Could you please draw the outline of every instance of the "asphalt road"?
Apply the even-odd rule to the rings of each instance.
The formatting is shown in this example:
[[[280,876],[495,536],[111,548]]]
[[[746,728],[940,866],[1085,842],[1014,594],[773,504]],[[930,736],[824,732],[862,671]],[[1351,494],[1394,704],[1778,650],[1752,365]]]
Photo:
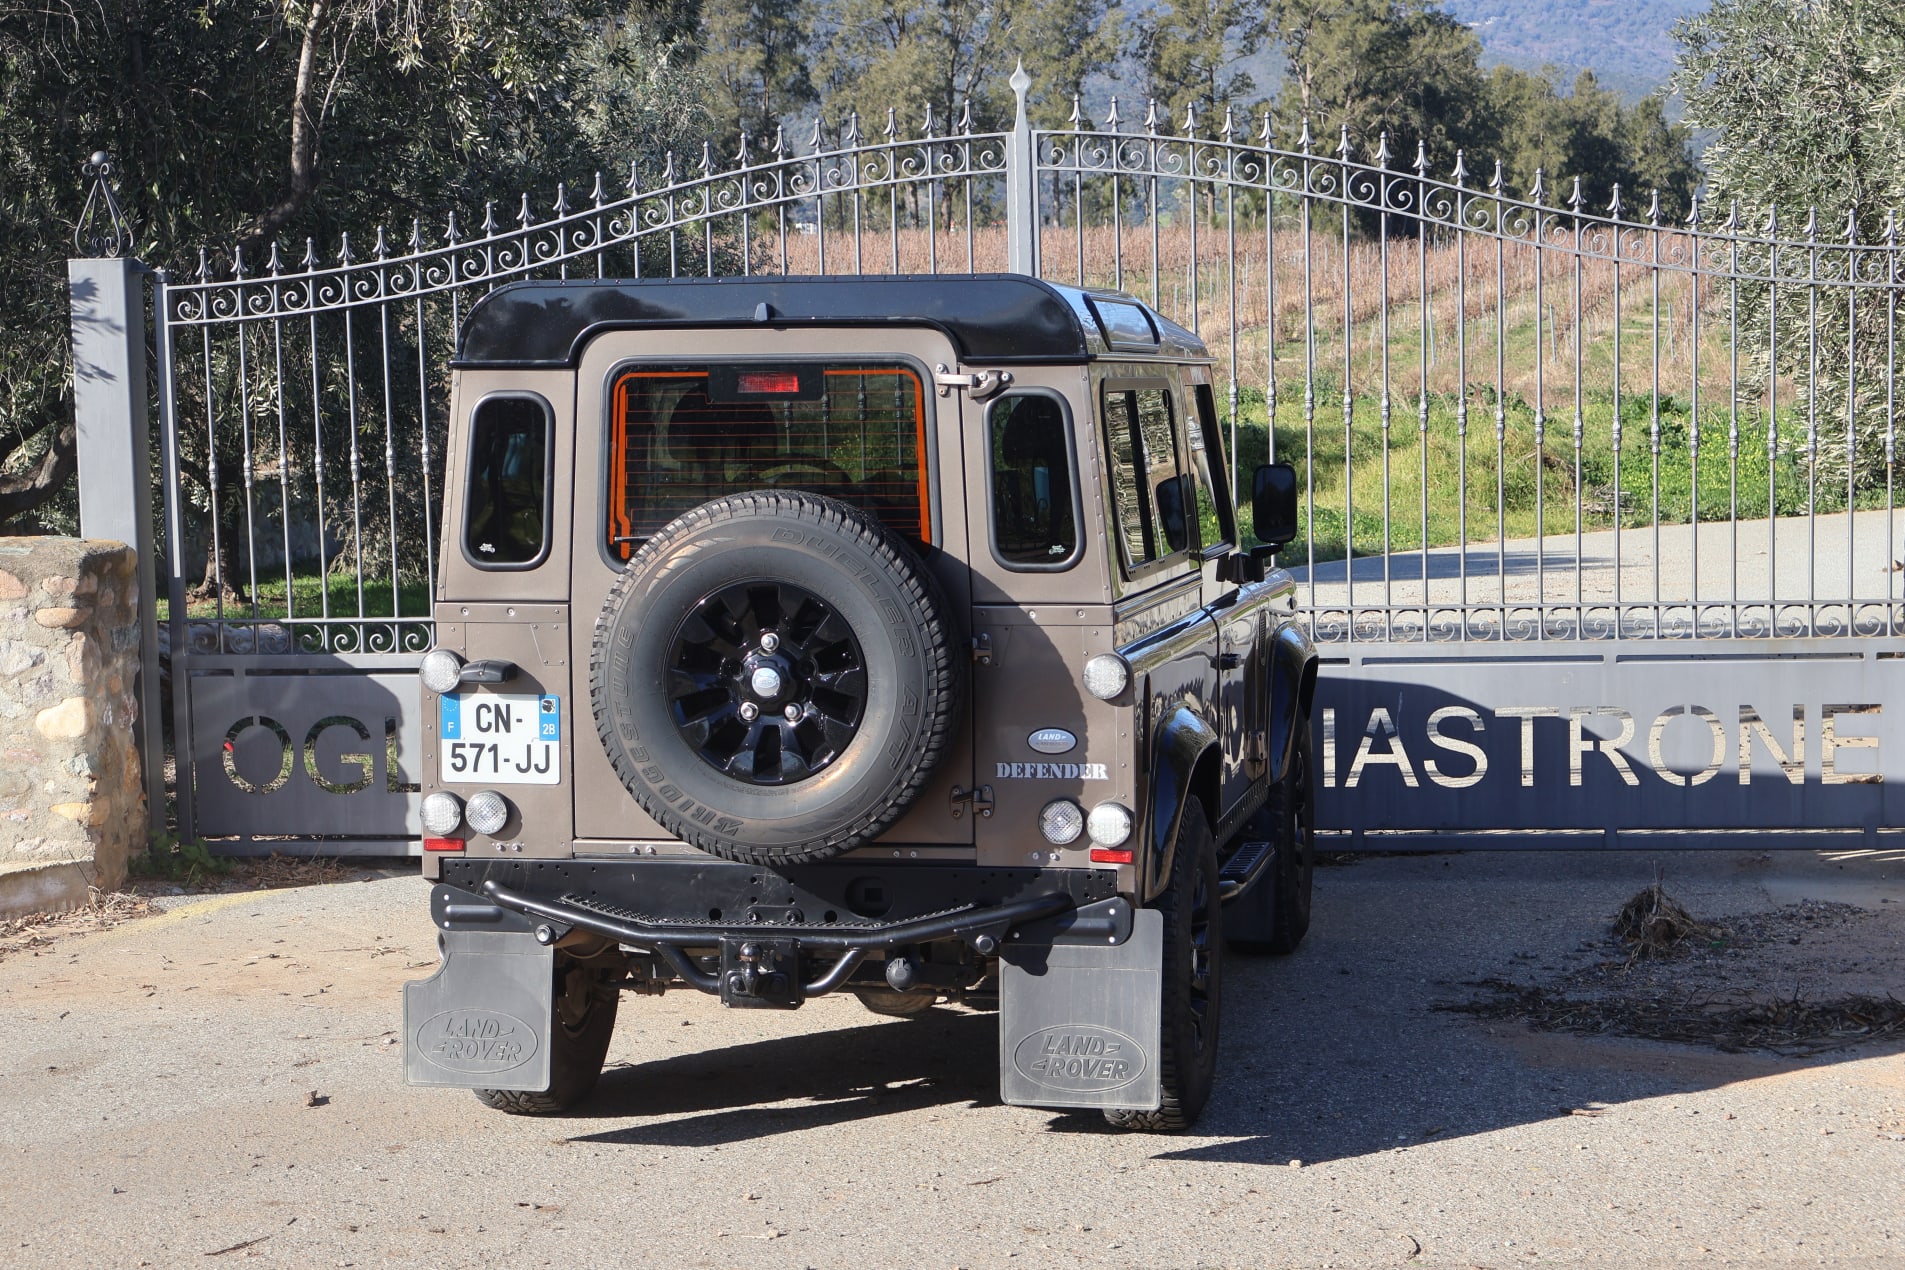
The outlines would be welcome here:
[[[423,882],[408,877],[196,900],[156,917],[0,961],[0,1264],[25,1267],[230,1265],[1077,1266],[1875,1264],[1905,1259],[1905,1047],[1893,1044],[1800,1061],[1622,1040],[1550,1035],[1431,1009],[1479,977],[1557,972],[1589,956],[1615,907],[1651,877],[1652,858],[1628,853],[1386,857],[1319,871],[1313,935],[1294,957],[1229,963],[1222,1068],[1213,1104],[1192,1134],[1159,1138],[1110,1131],[1099,1118],[1000,1106],[993,1018],[946,1009],[923,1021],[874,1019],[846,997],[787,1013],[729,1012],[692,991],[627,1001],[602,1087],[583,1116],[538,1121],[490,1113],[461,1091],[407,1089],[400,1081],[399,985],[435,964]],[[1723,854],[1669,857],[1669,889],[1704,916],[1754,912],[1808,894],[1853,901],[1905,923],[1905,861]]]

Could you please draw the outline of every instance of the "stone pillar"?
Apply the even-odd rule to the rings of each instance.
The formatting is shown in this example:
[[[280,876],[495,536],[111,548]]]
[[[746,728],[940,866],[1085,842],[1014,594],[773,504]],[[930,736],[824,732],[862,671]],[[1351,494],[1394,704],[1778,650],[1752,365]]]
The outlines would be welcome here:
[[[56,538],[0,538],[0,916],[73,907],[86,901],[91,888],[114,891],[125,882],[128,857],[146,846],[148,832],[141,763],[136,739],[140,628],[137,553],[118,541]]]

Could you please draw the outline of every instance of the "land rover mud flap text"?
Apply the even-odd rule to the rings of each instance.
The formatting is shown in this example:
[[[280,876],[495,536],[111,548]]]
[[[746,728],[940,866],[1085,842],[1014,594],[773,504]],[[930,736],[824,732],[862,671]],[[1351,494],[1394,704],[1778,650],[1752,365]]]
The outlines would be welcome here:
[[[553,952],[528,933],[445,931],[445,960],[432,978],[404,984],[405,1077],[409,1085],[540,1091],[550,1087],[550,1063],[546,1038],[553,1012]]]
[[[1135,912],[1131,936],[1121,944],[1008,944],[1001,952],[1001,1097],[1007,1104],[1048,1107],[1153,1110],[1160,1105],[1158,1057],[1161,1032],[1162,914],[1149,909]]]

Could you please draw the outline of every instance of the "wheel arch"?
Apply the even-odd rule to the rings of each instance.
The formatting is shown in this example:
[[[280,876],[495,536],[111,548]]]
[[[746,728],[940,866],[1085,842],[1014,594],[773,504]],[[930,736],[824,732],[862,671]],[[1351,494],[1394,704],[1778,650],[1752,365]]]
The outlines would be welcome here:
[[[1298,720],[1308,718],[1314,697],[1319,666],[1318,654],[1310,638],[1292,622],[1284,622],[1273,636],[1270,654],[1270,695],[1268,727],[1269,782],[1274,783],[1283,779],[1287,770]]]
[[[1181,703],[1167,710],[1157,729],[1148,802],[1145,866],[1141,881],[1142,899],[1147,902],[1161,891],[1170,872],[1185,809],[1193,799],[1201,803],[1208,823],[1216,826],[1222,753],[1219,739],[1212,725],[1187,704]]]

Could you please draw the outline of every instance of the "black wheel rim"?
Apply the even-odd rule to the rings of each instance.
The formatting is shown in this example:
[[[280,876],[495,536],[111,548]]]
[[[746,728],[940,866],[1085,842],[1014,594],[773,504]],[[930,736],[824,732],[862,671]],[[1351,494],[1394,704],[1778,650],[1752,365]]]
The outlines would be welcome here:
[[[676,732],[704,762],[730,779],[757,786],[786,785],[814,777],[835,762],[857,732],[865,708],[867,677],[863,652],[850,626],[832,606],[800,585],[765,579],[731,584],[703,598],[678,626],[668,657],[667,695]]]
[[[1199,869],[1193,890],[1189,929],[1189,1012],[1194,1052],[1202,1053],[1208,1042],[1209,1020],[1211,1007],[1214,948],[1211,927],[1211,895],[1204,871]]]

